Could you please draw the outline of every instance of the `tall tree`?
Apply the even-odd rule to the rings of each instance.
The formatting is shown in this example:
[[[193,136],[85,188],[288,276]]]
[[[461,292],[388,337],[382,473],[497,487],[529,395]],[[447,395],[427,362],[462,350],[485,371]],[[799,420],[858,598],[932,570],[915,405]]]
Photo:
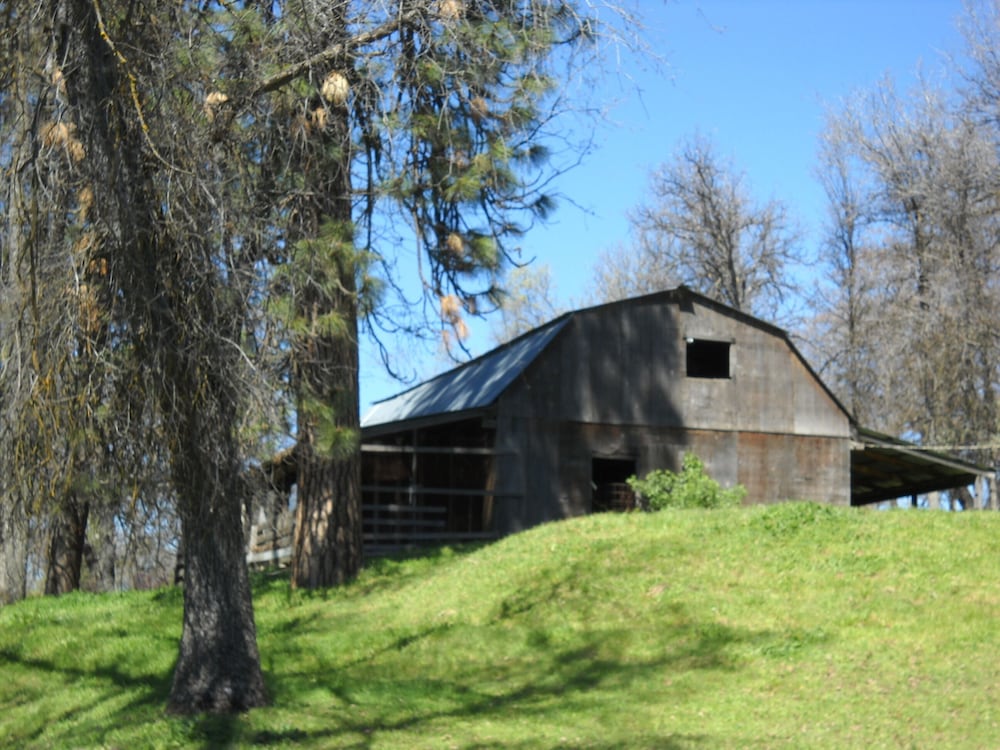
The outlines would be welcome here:
[[[407,237],[417,249],[418,294],[448,329],[495,301],[498,274],[519,235],[552,206],[542,190],[543,127],[561,106],[554,73],[573,69],[571,52],[600,32],[581,6],[556,0],[431,0],[334,2],[136,3],[119,0],[47,0],[43,8],[19,0],[1,5],[5,28],[0,74],[16,84],[17,117],[4,120],[1,154],[19,204],[4,229],[14,251],[4,270],[19,301],[0,317],[27,331],[16,351],[4,350],[5,387],[23,387],[20,443],[51,449],[54,432],[32,433],[31,399],[49,409],[77,397],[82,382],[100,385],[92,397],[83,390],[87,430],[71,432],[65,451],[100,448],[117,467],[134,455],[153,457],[165,445],[184,545],[184,620],[169,704],[175,712],[242,710],[265,702],[239,515],[248,491],[243,473],[257,443],[267,444],[276,423],[250,406],[262,382],[273,388],[254,405],[294,405],[300,487],[294,585],[327,586],[352,577],[361,561],[356,350],[359,318],[385,321],[390,307],[374,307],[372,268],[409,303],[391,234]],[[46,295],[97,316],[97,336],[81,338],[51,315],[51,342],[38,336],[33,300]],[[74,375],[102,368],[93,380],[46,372],[48,361],[63,367],[69,351]],[[124,443],[104,442],[99,415],[115,415],[109,435],[125,435]],[[11,465],[20,477],[30,473],[23,452],[13,451]],[[60,182],[48,180],[47,160],[61,159]],[[69,276],[77,282],[72,294],[54,294]],[[71,500],[87,487],[61,481]],[[42,267],[55,280],[44,288],[35,272]]]
[[[820,261],[826,274],[816,282],[812,303],[813,318],[803,342],[810,356],[817,364],[818,372],[838,393],[850,412],[864,424],[874,427],[881,426],[885,406],[878,385],[880,359],[875,339],[881,326],[876,301],[879,269],[876,242],[870,231],[875,219],[858,180],[857,159],[852,155],[851,143],[833,119],[821,138],[818,176],[827,197],[828,215],[820,251]]]
[[[102,502],[100,483],[107,470],[104,451],[93,447],[107,444],[108,361],[100,355],[107,338],[107,265],[98,236],[89,222],[94,190],[86,169],[87,154],[55,50],[44,48],[51,39],[28,28],[19,34],[3,34],[6,83],[0,105],[4,138],[0,160],[5,172],[3,203],[0,324],[5,334],[0,357],[0,385],[6,409],[0,458],[8,478],[5,515],[11,518],[30,515],[47,520],[46,592],[56,594],[78,588],[88,516],[93,505]],[[26,78],[21,78],[36,59],[46,59],[45,68]],[[7,6],[6,24],[15,24],[19,9]]]
[[[996,442],[1000,380],[997,322],[1000,317],[998,234],[1000,178],[996,133],[961,100],[950,100],[945,94],[922,85],[910,99],[899,96],[888,80],[830,121],[826,142],[850,162],[850,170],[837,178],[842,187],[831,199],[852,192],[852,202],[865,207],[865,248],[852,257],[854,279],[868,279],[854,287],[853,310],[866,312],[868,323],[851,331],[846,328],[860,319],[841,316],[837,335],[827,340],[853,339],[853,372],[842,370],[839,385],[850,393],[859,377],[868,383],[866,398],[873,398],[883,429],[961,452],[986,463],[997,461]],[[842,242],[834,259],[842,271],[847,248]],[[842,233],[849,225],[843,211],[835,228]]]
[[[375,327],[386,320],[400,326],[398,312],[416,293],[451,340],[460,340],[466,317],[497,306],[501,272],[524,231],[553,208],[543,189],[546,157],[544,126],[562,106],[556,74],[573,70],[575,53],[601,32],[594,14],[575,3],[557,0],[495,1],[419,0],[412,2],[307,3],[291,5],[272,18],[301,57],[261,76],[249,96],[261,106],[267,94],[270,123],[288,123],[281,143],[272,142],[263,168],[281,211],[275,221],[290,252],[278,260],[277,280],[286,304],[282,308],[291,340],[292,389],[297,410],[298,509],[292,568],[293,586],[332,585],[355,575],[361,562],[357,366],[358,320]],[[401,280],[393,233],[416,247],[415,284]],[[373,307],[371,275],[379,277],[386,296],[398,290],[400,297]],[[237,86],[223,94],[240,111]]]
[[[789,266],[801,259],[797,235],[780,201],[755,204],[743,176],[718,157],[710,141],[698,136],[682,144],[672,159],[653,172],[650,182],[651,199],[630,213],[636,244],[628,252],[634,254],[633,264],[643,269],[656,282],[683,283],[741,311],[774,319],[795,289]],[[598,285],[614,288],[615,284],[600,281],[619,261],[597,268]]]
[[[621,300],[665,290],[676,286],[681,283],[674,264],[668,254],[661,252],[658,247],[637,241],[633,244],[621,243],[600,253],[594,267],[592,277],[585,295],[587,300],[594,303]]]
[[[178,712],[242,710],[266,700],[257,649],[241,523],[243,461],[236,432],[244,399],[240,376],[245,358],[240,352],[251,245],[235,235],[228,219],[237,206],[239,160],[233,160],[208,137],[202,109],[185,91],[187,55],[209,54],[224,36],[197,8],[79,0],[49,0],[42,8],[27,2],[6,3],[3,70],[10,70],[12,116],[4,121],[4,155],[10,155],[7,241],[13,249],[7,279],[16,294],[6,317],[19,333],[17,349],[5,352],[6,387],[21,386],[19,429],[10,444],[14,474],[22,480],[39,470],[53,510],[73,523],[53,528],[63,547],[75,547],[82,538],[91,487],[84,470],[96,457],[125,460],[137,452],[122,450],[122,441],[147,446],[143,461],[157,440],[166,443],[185,544],[184,621],[169,706]],[[79,555],[61,568],[78,581]],[[49,557],[58,565],[64,557],[59,547]],[[142,472],[142,459],[131,471]]]

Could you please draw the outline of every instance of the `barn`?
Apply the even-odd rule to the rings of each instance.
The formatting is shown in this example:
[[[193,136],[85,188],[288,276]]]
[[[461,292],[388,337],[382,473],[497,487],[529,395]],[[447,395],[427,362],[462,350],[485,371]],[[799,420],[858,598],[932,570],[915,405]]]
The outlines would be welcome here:
[[[739,483],[748,490],[744,502],[756,504],[798,499],[842,505],[861,505],[992,481],[990,470],[862,428],[815,373],[783,330],[681,286],[672,290],[570,312],[471,361],[373,405],[362,421],[362,501],[366,554],[377,554],[404,546],[495,538],[550,521],[601,511],[630,509],[634,501],[624,480],[659,468],[678,469],[685,452],[695,452],[724,487]],[[291,520],[285,511],[257,520],[251,559],[273,560],[291,537]],[[287,452],[269,468],[285,493],[295,484],[294,452]],[[995,507],[997,493],[993,483],[989,503]]]
[[[363,419],[363,494],[367,515],[377,522],[377,508],[399,509],[382,514],[388,531],[405,511],[412,532],[454,539],[504,535],[548,521],[604,510],[628,508],[632,500],[624,479],[660,468],[678,469],[684,452],[695,452],[722,485],[743,484],[748,504],[804,499],[839,505],[862,504],[971,484],[989,471],[952,458],[915,450],[915,446],[861,428],[814,372],[782,329],[730,308],[683,286],[672,290],[570,312],[470,362],[374,405]]]

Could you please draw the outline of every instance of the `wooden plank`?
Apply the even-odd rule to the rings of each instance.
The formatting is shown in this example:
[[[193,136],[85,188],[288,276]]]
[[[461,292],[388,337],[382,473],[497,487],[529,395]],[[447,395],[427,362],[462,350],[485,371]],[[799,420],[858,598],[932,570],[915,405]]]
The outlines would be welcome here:
[[[292,558],[292,549],[290,546],[283,548],[262,552],[248,553],[246,560],[248,564],[258,563],[279,562]]]
[[[414,486],[396,486],[362,485],[362,491],[372,493],[405,493],[415,495],[433,495],[475,497],[492,497],[496,498],[503,497],[521,497],[522,493],[499,492],[492,490],[445,488],[434,488]]]
[[[251,551],[254,553],[264,553],[290,546],[293,540],[291,536],[286,536],[286,537],[270,540],[262,544],[256,544],[251,547]]]
[[[490,448],[451,446],[414,446],[410,445],[398,446],[375,444],[362,444],[361,449],[362,453],[403,454],[471,455],[476,456],[487,456],[513,455],[517,452],[510,450],[500,451]]]
[[[447,508],[440,506],[428,506],[406,505],[390,504],[384,505],[362,504],[362,510],[376,512],[380,511],[393,512],[412,512],[420,514],[424,514],[447,513]]]
[[[435,520],[388,519],[365,519],[363,526],[369,528],[401,529],[420,528],[441,529],[446,528],[446,523],[445,519]]]

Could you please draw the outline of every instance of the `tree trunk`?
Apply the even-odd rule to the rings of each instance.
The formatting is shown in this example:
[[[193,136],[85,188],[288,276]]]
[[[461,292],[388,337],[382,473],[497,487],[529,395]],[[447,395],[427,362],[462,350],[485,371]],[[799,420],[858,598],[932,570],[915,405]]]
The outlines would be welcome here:
[[[267,704],[267,695],[260,664],[242,524],[242,508],[249,491],[237,435],[240,401],[239,384],[234,375],[239,365],[231,351],[202,331],[206,330],[238,339],[237,318],[228,316],[230,311],[213,307],[220,289],[205,283],[199,296],[169,298],[173,315],[154,318],[162,335],[159,348],[166,387],[160,393],[167,437],[172,442],[171,469],[181,527],[184,602],[182,630],[167,710],[175,714],[236,713]],[[183,278],[182,268],[165,266],[161,273],[167,279]],[[172,394],[186,394],[183,400]],[[184,325],[191,320],[200,325]]]
[[[300,456],[298,503],[296,515],[291,583],[294,588],[315,588],[335,586],[351,580],[359,572],[362,562],[362,533],[360,498],[360,459],[357,451],[344,458],[325,458],[304,450]]]
[[[214,399],[190,400],[174,418],[179,443],[172,460],[181,526],[184,601],[182,632],[167,710],[179,714],[241,712],[268,703],[260,664],[240,508],[248,491],[240,473],[238,455],[231,431],[231,411],[223,390]],[[190,363],[185,367],[168,369],[180,382],[198,369]]]
[[[86,550],[87,577],[84,582],[88,591],[105,592],[113,591],[116,586],[116,515],[114,507],[106,504],[97,508],[92,512],[88,528],[89,543]]]
[[[0,605],[14,602],[25,598],[27,586],[26,570],[28,542],[27,522],[17,506],[0,500]]]
[[[317,359],[328,380],[322,396],[333,408],[333,424],[327,426],[345,435],[348,443],[331,452],[317,446],[317,426],[306,419],[301,420],[298,446],[298,498],[294,538],[291,583],[293,587],[316,588],[339,585],[355,577],[362,566],[362,538],[360,456],[357,443],[359,432],[359,402],[357,372],[357,341],[355,333],[340,340],[327,340],[316,349],[324,353]],[[345,315],[356,315],[354,305],[349,304]],[[352,317],[349,329],[356,332],[356,323]]]
[[[184,568],[184,613],[179,653],[168,703],[168,711],[179,714],[241,712],[267,703],[267,696],[259,660],[249,578],[245,558],[238,502],[217,510],[227,517],[225,521],[207,526],[197,514],[187,513],[182,521]]]
[[[293,365],[297,400],[298,438],[298,501],[293,546],[291,586],[313,588],[337,586],[355,577],[362,565],[362,528],[360,487],[357,276],[360,270],[352,223],[351,150],[350,115],[345,106],[333,104],[323,142],[325,154],[334,154],[320,169],[303,170],[311,189],[299,212],[294,234],[302,239],[298,262],[306,273],[296,308],[308,331],[297,342]],[[341,323],[333,331],[323,322],[333,316]]]
[[[74,496],[68,498],[64,506],[58,509],[53,517],[48,550],[45,589],[46,595],[61,595],[79,589],[89,512],[89,503],[80,501]]]

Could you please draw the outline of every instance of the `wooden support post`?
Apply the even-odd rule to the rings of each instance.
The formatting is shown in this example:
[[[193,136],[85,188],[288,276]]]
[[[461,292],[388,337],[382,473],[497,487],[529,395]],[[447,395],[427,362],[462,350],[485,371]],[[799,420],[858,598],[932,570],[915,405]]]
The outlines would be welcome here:
[[[412,430],[413,452],[411,458],[409,493],[409,505],[416,506],[416,495],[414,491],[417,481],[419,441],[419,433],[417,429]]]

